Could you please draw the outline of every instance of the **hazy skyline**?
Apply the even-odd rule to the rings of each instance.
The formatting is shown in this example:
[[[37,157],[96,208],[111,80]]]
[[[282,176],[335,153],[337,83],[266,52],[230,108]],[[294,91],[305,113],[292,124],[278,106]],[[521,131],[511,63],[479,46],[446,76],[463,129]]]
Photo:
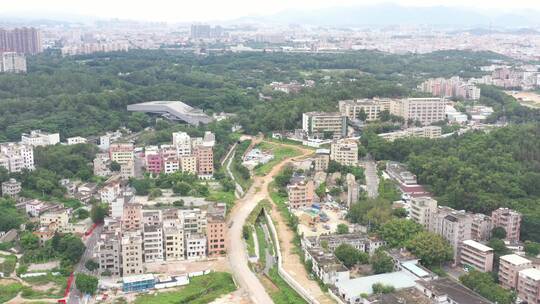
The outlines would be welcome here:
[[[18,0],[3,3],[0,14],[12,16],[50,18],[58,14],[67,15],[71,14],[90,17],[127,19],[153,21],[182,22],[228,20],[245,16],[268,15],[288,10],[309,10],[340,6],[361,6],[388,3],[392,3],[405,6],[441,6],[466,7],[482,11],[497,10],[506,12],[531,9],[540,10],[540,1],[534,0],[516,0],[512,1],[498,0],[478,0],[474,1],[466,0],[440,0],[435,2],[431,0],[336,0],[332,1],[322,0],[280,0],[264,1],[242,0],[219,1],[211,0],[185,1],[163,0],[144,1],[124,0],[95,0],[91,1],[73,0]]]

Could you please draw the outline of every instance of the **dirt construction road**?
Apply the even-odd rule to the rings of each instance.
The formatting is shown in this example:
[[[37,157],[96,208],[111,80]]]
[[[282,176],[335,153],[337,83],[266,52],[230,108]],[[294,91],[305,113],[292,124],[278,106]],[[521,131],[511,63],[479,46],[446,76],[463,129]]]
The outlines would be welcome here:
[[[235,279],[241,288],[245,290],[249,295],[252,301],[257,304],[271,304],[273,302],[261,283],[253,272],[249,269],[247,253],[244,242],[242,240],[242,228],[247,218],[258,202],[264,199],[270,199],[268,191],[268,186],[272,181],[274,176],[278,174],[285,164],[294,158],[286,158],[274,167],[268,175],[264,176],[255,176],[253,184],[246,193],[244,197],[238,200],[231,211],[229,218],[228,242],[227,246],[228,250],[228,257]],[[295,157],[296,158],[301,158],[313,153],[313,151],[296,146],[291,146],[301,151],[302,155]],[[288,239],[284,243],[291,243]]]

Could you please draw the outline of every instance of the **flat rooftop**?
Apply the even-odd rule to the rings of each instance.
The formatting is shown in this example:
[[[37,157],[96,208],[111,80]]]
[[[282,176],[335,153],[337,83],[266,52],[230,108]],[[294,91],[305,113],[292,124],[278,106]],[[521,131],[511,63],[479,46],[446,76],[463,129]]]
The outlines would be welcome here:
[[[510,255],[505,255],[500,257],[500,259],[508,262],[514,265],[520,265],[527,264],[531,263],[531,261],[516,254],[508,254]]]
[[[532,280],[539,281],[540,279],[540,270],[533,268],[530,268],[526,269],[519,271],[519,275],[521,276],[523,275],[532,279]]]
[[[153,274],[143,274],[139,275],[135,275],[126,277],[123,277],[122,281],[124,284],[128,283],[132,283],[144,281],[155,280],[155,278]]]
[[[429,289],[437,296],[441,296],[446,295],[453,300],[458,303],[477,304],[492,304],[492,302],[488,300],[454,280],[447,278],[438,278],[440,279],[429,281],[416,281],[421,285]]]
[[[479,251],[484,252],[488,252],[493,251],[493,249],[480,243],[473,240],[466,240],[462,242],[464,243],[464,244],[473,248]]]
[[[406,271],[399,271],[397,272],[387,273],[357,278],[336,283],[337,286],[341,293],[345,293],[349,296],[356,296],[363,293],[368,294],[373,294],[372,285],[376,283],[380,283],[393,286],[397,290],[415,286],[417,278],[408,272]]]

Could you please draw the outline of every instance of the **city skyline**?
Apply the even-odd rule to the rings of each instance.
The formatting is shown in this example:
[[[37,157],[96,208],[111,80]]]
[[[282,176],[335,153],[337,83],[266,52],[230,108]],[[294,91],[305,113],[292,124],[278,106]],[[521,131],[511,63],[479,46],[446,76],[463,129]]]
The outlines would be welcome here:
[[[284,13],[304,12],[347,7],[353,7],[358,8],[392,4],[408,8],[446,7],[490,15],[530,13],[530,10],[540,10],[540,3],[531,0],[503,1],[478,1],[472,2],[463,0],[447,1],[449,0],[438,1],[435,5],[432,1],[424,0],[339,0],[328,3],[327,1],[317,0],[310,1],[302,0],[292,2],[283,0],[256,2],[245,0],[236,0],[225,2],[206,0],[194,2],[187,5],[166,0],[154,0],[152,7],[145,4],[122,1],[113,1],[97,0],[92,2],[78,1],[56,0],[46,2],[34,0],[21,1],[4,3],[2,16],[13,18],[46,19],[107,19],[114,18],[147,21],[176,22],[213,22],[226,21],[249,17],[252,18],[269,16]],[[124,9],[129,5],[129,10]]]

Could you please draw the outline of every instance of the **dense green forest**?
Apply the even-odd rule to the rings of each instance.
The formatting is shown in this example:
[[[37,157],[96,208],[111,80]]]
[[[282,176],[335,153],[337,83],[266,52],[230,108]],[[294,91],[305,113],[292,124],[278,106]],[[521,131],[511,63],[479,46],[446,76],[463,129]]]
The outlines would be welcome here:
[[[272,129],[295,128],[301,112],[316,109],[335,109],[337,100],[344,98],[382,96],[398,96],[409,95],[418,81],[425,77],[458,75],[467,76],[481,75],[480,66],[489,64],[491,59],[502,59],[499,54],[449,51],[420,55],[393,55],[372,51],[367,51],[341,54],[309,54],[265,53],[219,54],[202,56],[174,51],[133,50],[125,53],[108,53],[64,58],[51,54],[28,57],[29,72],[24,75],[0,74],[0,140],[17,140],[22,132],[37,128],[49,131],[59,131],[63,137],[78,135],[87,136],[124,126],[139,129],[146,124],[141,117],[126,112],[126,105],[151,100],[177,99],[210,112],[240,112],[240,121],[248,132],[266,131]],[[292,96],[276,93],[272,102],[264,103],[258,100],[258,93],[263,86],[273,81],[302,81],[310,78],[316,81],[317,88]]]
[[[427,185],[436,196],[440,204],[467,210],[486,213],[503,206],[514,208],[524,213],[522,232],[524,238],[540,242],[540,124],[531,123],[496,129],[489,132],[476,131],[460,136],[455,135],[448,138],[435,140],[421,139],[408,139],[384,142],[373,134],[366,134],[361,141],[377,159],[387,159],[401,161],[407,163],[411,171],[417,175],[419,183]]]

